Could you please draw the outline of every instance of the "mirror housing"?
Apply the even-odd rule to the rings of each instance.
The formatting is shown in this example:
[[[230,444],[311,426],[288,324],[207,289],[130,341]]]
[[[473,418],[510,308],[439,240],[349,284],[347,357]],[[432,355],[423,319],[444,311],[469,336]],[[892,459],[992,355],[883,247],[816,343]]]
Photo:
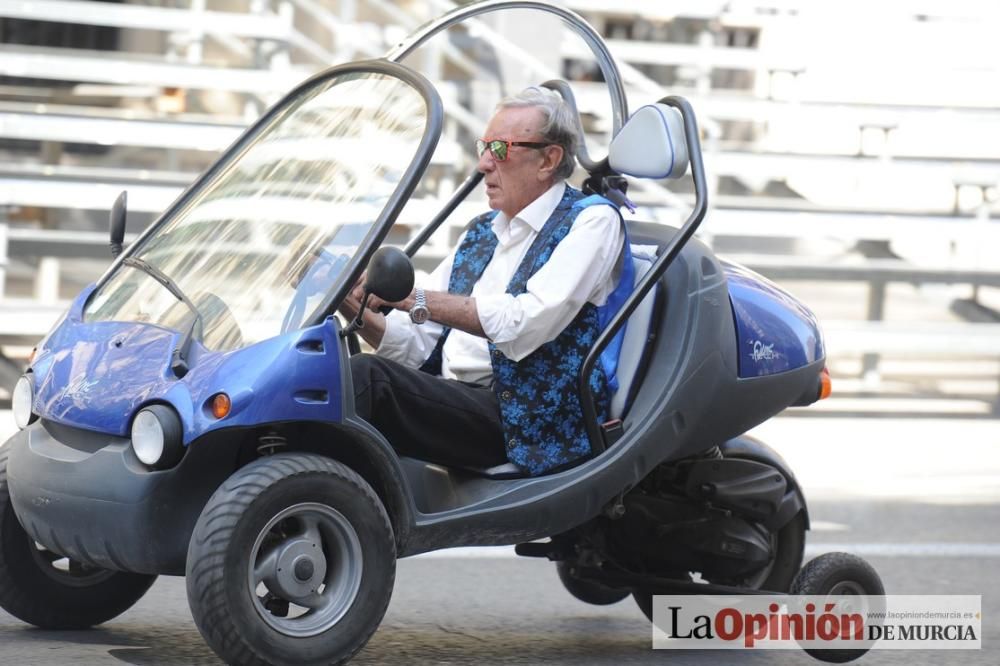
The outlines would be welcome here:
[[[368,270],[364,286],[364,290],[390,303],[400,301],[409,296],[413,288],[414,282],[414,269],[410,259],[401,249],[394,247],[386,246],[380,248],[373,254],[368,266]]]
[[[109,219],[110,241],[110,248],[113,257],[118,257],[122,251],[125,232],[127,201],[127,191],[122,191],[115,201],[110,211]]]

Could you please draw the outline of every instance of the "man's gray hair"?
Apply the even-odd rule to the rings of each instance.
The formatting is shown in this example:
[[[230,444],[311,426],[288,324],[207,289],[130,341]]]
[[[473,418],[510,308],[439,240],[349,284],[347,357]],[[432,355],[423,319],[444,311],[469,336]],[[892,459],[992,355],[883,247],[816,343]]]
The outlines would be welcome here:
[[[575,156],[580,138],[577,131],[577,121],[569,107],[558,93],[548,89],[534,86],[526,89],[517,94],[504,98],[497,106],[497,110],[509,108],[537,107],[542,111],[545,121],[539,131],[543,141],[559,145],[563,148],[563,157],[554,174],[557,179],[565,179],[571,176],[575,167]]]

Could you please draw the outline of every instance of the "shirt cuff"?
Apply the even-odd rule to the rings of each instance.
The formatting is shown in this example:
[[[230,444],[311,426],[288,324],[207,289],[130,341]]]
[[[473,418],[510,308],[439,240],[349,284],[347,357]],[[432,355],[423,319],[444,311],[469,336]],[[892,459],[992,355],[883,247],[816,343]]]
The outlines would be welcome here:
[[[475,296],[477,314],[482,328],[487,338],[495,344],[501,344],[516,339],[519,325],[523,316],[523,309],[515,297],[510,294],[504,293],[502,294],[480,295]]]
[[[378,356],[404,363],[408,344],[412,334],[409,329],[412,325],[407,313],[398,310],[394,310],[385,316],[385,327],[382,338],[376,351]]]

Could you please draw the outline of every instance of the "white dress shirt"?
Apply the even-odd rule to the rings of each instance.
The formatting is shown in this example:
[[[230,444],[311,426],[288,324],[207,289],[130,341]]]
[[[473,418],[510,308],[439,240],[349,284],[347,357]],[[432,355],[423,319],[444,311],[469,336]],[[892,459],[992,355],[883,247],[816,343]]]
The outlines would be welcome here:
[[[506,288],[532,243],[563,197],[566,185],[560,180],[510,220],[502,211],[493,219],[492,230],[499,240],[494,254],[472,292],[482,329],[500,352],[512,360],[519,361],[559,335],[572,321],[586,302],[602,306],[617,283],[618,264],[623,242],[621,223],[617,211],[606,205],[589,206],[579,213],[566,237],[557,245],[550,258],[527,282],[527,292],[516,297],[506,292]],[[442,325],[432,321],[417,326],[411,322],[408,313],[396,310],[386,316],[386,328],[376,354],[412,367],[419,367],[431,353],[443,330]],[[442,377],[488,385],[493,378],[487,339],[453,329],[443,346]],[[447,292],[456,249],[419,285],[430,291]]]

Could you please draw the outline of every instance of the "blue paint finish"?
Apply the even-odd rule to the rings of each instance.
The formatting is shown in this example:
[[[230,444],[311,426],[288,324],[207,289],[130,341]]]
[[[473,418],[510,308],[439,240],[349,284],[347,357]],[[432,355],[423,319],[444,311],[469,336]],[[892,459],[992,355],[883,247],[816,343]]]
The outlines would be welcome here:
[[[188,375],[178,380],[170,370],[170,359],[181,333],[142,322],[81,322],[82,307],[92,289],[88,288],[77,298],[63,322],[42,342],[32,369],[36,381],[35,412],[58,423],[126,437],[136,411],[151,403],[169,403],[181,417],[185,445],[207,432],[224,427],[245,427],[279,420],[340,422],[343,415],[340,348],[337,326],[333,319],[311,328],[290,332],[233,352],[212,352],[195,342],[191,345]],[[218,392],[226,392],[232,400],[231,414],[222,420],[213,418],[206,403]]]
[[[799,301],[762,276],[744,267],[724,261],[723,265],[726,275],[736,325],[738,342],[739,378],[746,378],[777,374],[807,365],[825,357],[825,350],[819,325],[813,313]]]

